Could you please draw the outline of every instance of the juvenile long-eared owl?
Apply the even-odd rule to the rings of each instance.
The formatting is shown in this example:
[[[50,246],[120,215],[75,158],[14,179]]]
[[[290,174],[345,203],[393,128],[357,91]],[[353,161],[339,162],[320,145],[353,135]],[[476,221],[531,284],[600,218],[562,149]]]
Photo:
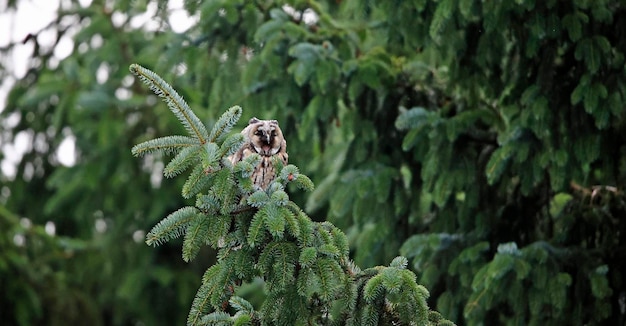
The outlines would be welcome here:
[[[249,125],[242,130],[245,141],[241,148],[229,157],[232,164],[237,163],[255,152],[261,156],[261,162],[256,166],[251,178],[254,185],[265,190],[269,184],[273,181],[276,176],[276,170],[273,165],[272,158],[278,156],[283,165],[287,165],[288,159],[288,155],[286,151],[286,141],[276,120],[260,120],[254,117],[249,120]]]

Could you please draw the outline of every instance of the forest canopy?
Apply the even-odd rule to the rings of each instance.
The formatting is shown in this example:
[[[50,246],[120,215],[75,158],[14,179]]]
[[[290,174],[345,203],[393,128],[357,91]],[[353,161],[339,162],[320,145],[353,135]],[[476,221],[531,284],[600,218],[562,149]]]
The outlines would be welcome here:
[[[2,172],[0,198],[0,318],[11,324],[184,324],[205,270],[217,262],[216,251],[202,245],[194,262],[186,263],[180,255],[181,239],[155,248],[145,246],[146,234],[162,218],[196,201],[179,196],[186,178],[162,178],[169,156],[149,155],[137,160],[131,153],[133,145],[158,137],[185,134],[185,129],[158,98],[131,76],[128,66],[134,62],[156,72],[175,88],[207,127],[214,125],[229,107],[241,106],[244,114],[232,133],[242,129],[250,117],[278,120],[289,145],[289,160],[316,185],[311,193],[286,187],[289,198],[316,222],[327,221],[345,233],[351,260],[363,269],[389,265],[398,255],[408,258],[407,268],[429,292],[428,306],[456,324],[623,324],[626,319],[624,274],[626,213],[623,185],[626,178],[625,105],[626,7],[618,0],[518,1],[440,0],[403,1],[148,1],[60,1],[55,19],[44,28],[0,44],[0,77],[12,82],[0,115],[0,160],[16,160],[14,173]],[[266,299],[261,280],[237,293],[258,309]],[[75,143],[75,163],[62,165],[57,149],[68,139]],[[10,58],[27,48],[27,70],[18,74]],[[20,158],[7,157],[7,149],[22,139],[30,140]],[[12,0],[1,8],[10,14],[24,1]],[[179,16],[189,17],[183,27]]]

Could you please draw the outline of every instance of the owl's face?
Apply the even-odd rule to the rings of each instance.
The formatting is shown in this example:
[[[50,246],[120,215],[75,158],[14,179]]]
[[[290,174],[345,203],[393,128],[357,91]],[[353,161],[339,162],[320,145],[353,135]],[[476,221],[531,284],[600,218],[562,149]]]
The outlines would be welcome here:
[[[274,155],[280,151],[282,147],[286,145],[282,132],[276,120],[260,120],[256,118],[252,118],[249,122],[247,134],[247,137],[254,148],[259,155],[270,156]]]

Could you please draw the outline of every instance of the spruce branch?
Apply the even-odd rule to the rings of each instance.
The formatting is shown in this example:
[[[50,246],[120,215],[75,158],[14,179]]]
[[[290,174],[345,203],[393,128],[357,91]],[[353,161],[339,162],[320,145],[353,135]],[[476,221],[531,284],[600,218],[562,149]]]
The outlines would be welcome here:
[[[177,154],[168,164],[163,171],[164,177],[171,178],[176,176],[188,169],[194,162],[198,160],[197,154],[202,148],[199,144],[194,146],[186,147]]]
[[[167,136],[149,140],[134,146],[131,151],[134,156],[142,156],[146,154],[158,152],[162,152],[166,154],[177,153],[181,150],[188,147],[192,147],[197,145],[200,143],[195,139],[190,137],[184,136]]]
[[[252,220],[248,231],[247,242],[249,246],[254,248],[259,243],[260,243],[263,238],[263,228],[265,217],[265,212],[259,211],[254,216]]]
[[[264,210],[266,217],[264,220],[266,229],[273,238],[278,240],[283,238],[284,231],[285,227],[285,222],[283,218],[280,210],[276,202],[263,206],[260,210]]]
[[[202,317],[201,322],[201,324],[206,325],[231,325],[233,320],[231,315],[227,313],[219,311],[208,314]]]
[[[281,207],[280,211],[283,219],[284,219],[285,223],[285,225],[289,233],[290,234],[294,237],[299,240],[301,239],[301,232],[300,227],[295,215],[288,209],[284,207]]]
[[[186,206],[172,213],[158,223],[146,236],[146,243],[149,245],[159,245],[172,239],[177,238],[184,234],[187,227],[191,221],[199,212],[195,207]]]
[[[221,265],[217,264],[208,269],[203,276],[203,282],[198,290],[195,298],[194,299],[188,316],[187,325],[199,325],[203,316],[211,312],[210,296],[217,291],[220,291],[219,287],[214,283],[209,281],[217,279],[219,277],[221,269]]]
[[[188,262],[194,259],[198,253],[208,234],[209,228],[209,222],[208,217],[203,214],[196,214],[192,219],[189,224],[186,230],[185,238],[183,243],[182,256],[184,261]]]
[[[208,226],[207,236],[205,240],[206,243],[210,244],[213,248],[217,248],[219,243],[220,239],[224,239],[228,234],[229,229],[231,225],[232,220],[231,216],[223,215],[211,216],[211,221]]]
[[[196,165],[187,179],[182,188],[182,196],[187,199],[191,198],[198,194],[209,186],[213,176],[212,174],[207,175],[201,165]]]
[[[227,134],[233,127],[237,123],[241,116],[242,110],[240,106],[233,106],[226,111],[218,120],[215,124],[208,138],[209,142],[215,142],[221,137]]]
[[[162,78],[152,71],[137,64],[132,64],[129,69],[131,73],[138,77],[144,83],[158,96],[164,99],[170,109],[184,126],[191,136],[195,137],[203,144],[207,142],[208,134],[206,128],[199,118],[195,115],[184,99],[166,82]]]
[[[222,144],[220,148],[219,153],[221,157],[226,157],[236,152],[241,146],[244,142],[244,137],[241,133],[237,133],[227,137]]]
[[[251,303],[244,299],[238,296],[232,296],[229,301],[231,306],[237,310],[237,311],[244,312],[251,315],[254,313],[254,309]]]

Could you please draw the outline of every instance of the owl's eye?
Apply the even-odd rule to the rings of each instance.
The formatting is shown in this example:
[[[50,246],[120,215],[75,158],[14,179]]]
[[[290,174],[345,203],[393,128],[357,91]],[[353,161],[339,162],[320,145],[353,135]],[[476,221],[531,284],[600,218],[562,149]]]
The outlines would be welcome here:
[[[254,133],[254,134],[258,136],[261,136],[262,135],[262,131],[258,130]]]

